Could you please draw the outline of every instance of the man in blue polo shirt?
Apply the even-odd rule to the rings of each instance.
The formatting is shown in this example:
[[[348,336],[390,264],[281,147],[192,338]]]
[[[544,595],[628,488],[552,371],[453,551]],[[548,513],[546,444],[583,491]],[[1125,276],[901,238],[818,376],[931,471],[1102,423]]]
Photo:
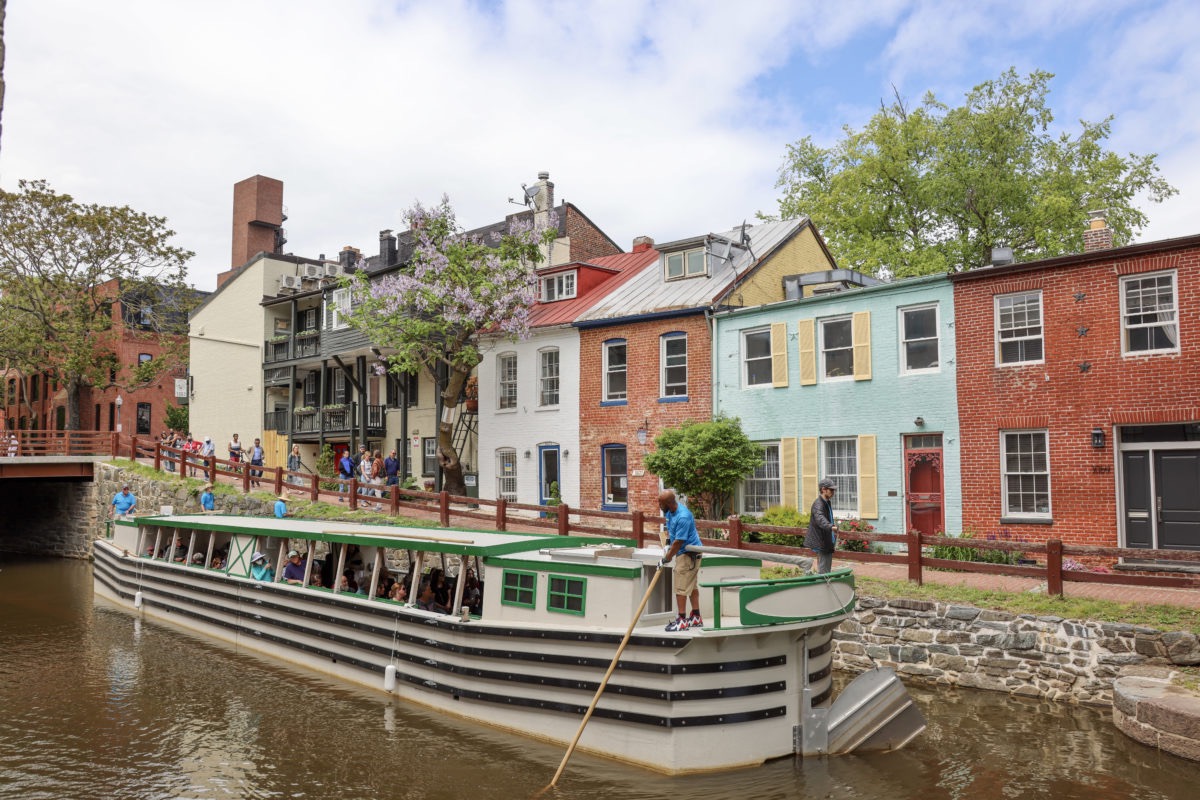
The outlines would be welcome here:
[[[129,484],[125,484],[120,492],[115,495],[111,503],[110,516],[127,516],[132,514],[136,507],[136,497],[132,494]]]
[[[678,618],[667,625],[666,631],[685,631],[691,628],[702,628],[703,624],[699,608],[698,571],[701,554],[687,551],[688,546],[701,546],[702,542],[698,534],[693,515],[687,507],[678,503],[674,491],[666,490],[659,495],[659,505],[665,517],[668,536],[668,549],[661,562],[665,565],[674,560],[673,576],[678,612]],[[692,611],[690,618],[686,616],[687,603],[690,596]]]
[[[289,515],[288,514],[284,494],[280,492],[274,504],[274,516],[281,519]]]

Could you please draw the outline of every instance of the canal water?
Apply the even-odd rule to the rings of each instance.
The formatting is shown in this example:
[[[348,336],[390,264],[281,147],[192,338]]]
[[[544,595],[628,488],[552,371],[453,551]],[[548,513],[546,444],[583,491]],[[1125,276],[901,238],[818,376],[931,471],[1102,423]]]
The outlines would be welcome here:
[[[342,800],[403,798],[485,800],[531,797],[547,784],[563,754],[560,748],[511,736],[393,701],[380,692],[354,689],[258,656],[242,653],[93,600],[90,564],[70,561],[0,559],[0,797],[27,800],[79,798],[334,798]],[[757,800],[761,798],[896,798],[996,800],[1003,798],[1196,798],[1200,789],[1200,765],[1165,755],[1124,738],[1111,725],[1107,711],[1012,699],[994,693],[915,688],[911,691],[929,719],[929,729],[906,750],[889,754],[782,760],[754,769],[714,775],[671,778],[586,756],[575,756],[551,798],[578,800],[649,798],[700,800]]]

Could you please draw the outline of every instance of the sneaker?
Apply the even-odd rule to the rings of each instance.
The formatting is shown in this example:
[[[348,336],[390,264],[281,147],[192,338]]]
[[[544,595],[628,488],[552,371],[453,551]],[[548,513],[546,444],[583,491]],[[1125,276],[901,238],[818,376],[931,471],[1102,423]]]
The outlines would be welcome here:
[[[703,624],[702,619],[698,611],[694,611],[688,621],[688,628],[703,628]]]
[[[685,631],[689,628],[689,623],[688,619],[680,615],[678,618],[669,623],[666,627],[666,631],[673,632]]]

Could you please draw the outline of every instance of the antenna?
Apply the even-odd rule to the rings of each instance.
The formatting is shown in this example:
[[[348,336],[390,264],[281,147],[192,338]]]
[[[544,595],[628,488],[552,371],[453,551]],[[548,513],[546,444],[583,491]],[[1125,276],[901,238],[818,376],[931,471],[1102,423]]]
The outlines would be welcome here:
[[[533,206],[534,200],[542,188],[536,185],[532,186],[528,186],[522,182],[521,187],[523,191],[523,202],[517,201],[512,197],[507,198],[508,202],[515,205],[522,205],[530,209]]]

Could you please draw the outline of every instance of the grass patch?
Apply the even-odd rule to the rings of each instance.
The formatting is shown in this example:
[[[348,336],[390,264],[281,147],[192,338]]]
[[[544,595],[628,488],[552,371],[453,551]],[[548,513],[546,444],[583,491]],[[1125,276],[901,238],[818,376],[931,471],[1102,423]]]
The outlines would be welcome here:
[[[1163,631],[1184,631],[1200,635],[1200,609],[1163,605],[1140,605],[1085,598],[1059,598],[1043,594],[1017,593],[938,584],[919,586],[903,581],[892,581],[855,576],[857,594],[886,599],[916,599],[965,605],[1017,614],[1060,617],[1070,619],[1140,625]],[[776,566],[762,569],[762,578],[782,578],[801,574],[797,568]]]

